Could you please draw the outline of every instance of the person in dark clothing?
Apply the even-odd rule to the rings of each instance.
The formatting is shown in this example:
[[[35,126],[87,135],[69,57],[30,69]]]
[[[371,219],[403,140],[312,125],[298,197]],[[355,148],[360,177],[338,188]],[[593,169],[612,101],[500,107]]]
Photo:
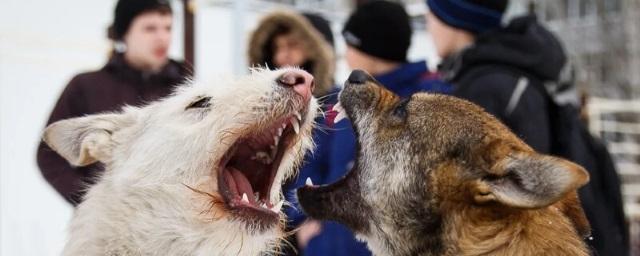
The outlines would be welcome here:
[[[450,87],[438,80],[436,74],[429,72],[425,61],[408,62],[407,55],[411,40],[412,31],[409,18],[402,5],[385,1],[371,1],[358,7],[350,16],[342,32],[348,47],[346,57],[349,67],[363,69],[374,75],[377,80],[396,93],[404,97],[420,91],[448,92]],[[347,173],[352,165],[355,158],[356,143],[354,132],[349,121],[344,120],[334,124],[336,113],[330,110],[318,123],[320,125],[319,136],[315,138],[317,145],[316,150],[306,158],[306,162],[295,181],[288,186],[292,189],[304,186],[306,178],[310,178],[316,184],[328,184],[334,182]],[[365,243],[358,241],[350,230],[342,224],[323,220],[320,233],[308,240],[308,245],[300,250],[304,256],[324,255],[343,256],[372,255]],[[306,219],[291,192],[289,198],[294,206],[287,213],[293,223],[300,223]],[[337,88],[324,99],[325,110],[330,109],[336,104],[339,90]]]
[[[100,70],[79,74],[72,79],[61,94],[48,120],[47,125],[59,120],[102,112],[116,111],[125,105],[138,105],[161,98],[171,93],[174,86],[183,82],[190,73],[182,64],[168,58],[167,54],[171,39],[172,12],[169,3],[163,0],[120,0],[116,5],[114,22],[109,31],[109,37],[114,40],[114,51],[108,63]],[[103,168],[99,163],[84,167],[74,167],[41,141],[37,151],[37,163],[44,177],[61,196],[74,206],[80,203],[87,188],[95,182]]]
[[[557,98],[545,85],[562,83],[561,76],[567,67],[567,58],[559,40],[538,22],[535,16],[527,16],[515,18],[507,25],[503,27],[501,20],[509,0],[426,0],[430,11],[427,16],[427,28],[432,35],[438,53],[443,60],[440,66],[443,79],[453,85],[453,95],[466,99],[479,105],[502,121],[516,134],[537,151],[546,154],[555,154],[557,150]],[[591,177],[590,183],[579,190],[579,194],[583,207],[592,227],[592,236],[587,241],[597,255],[628,255],[628,246],[625,242],[624,216],[621,212],[622,205],[609,203],[619,196],[619,182],[602,176],[618,175],[614,172],[607,174],[598,173],[599,168],[588,163],[591,159],[570,159],[585,166]],[[589,156],[596,154],[608,154],[605,148],[594,146],[588,148],[599,148],[598,152],[577,152],[576,155]],[[607,194],[608,190],[618,191],[618,196]]]

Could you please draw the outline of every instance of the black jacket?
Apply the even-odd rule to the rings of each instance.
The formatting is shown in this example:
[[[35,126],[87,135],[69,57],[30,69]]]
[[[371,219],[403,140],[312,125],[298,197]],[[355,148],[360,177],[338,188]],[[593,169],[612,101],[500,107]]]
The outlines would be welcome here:
[[[507,27],[480,35],[472,46],[444,60],[441,69],[445,80],[454,86],[454,95],[471,101],[479,105],[502,121],[536,151],[546,154],[555,154],[558,133],[556,113],[551,112],[558,109],[553,101],[554,96],[547,93],[544,83],[549,82],[561,84],[560,77],[566,62],[566,56],[560,43],[553,34],[538,23],[534,16],[515,18]],[[590,183],[579,190],[579,196],[592,229],[592,239],[587,240],[595,255],[628,255],[628,238],[620,194],[620,183],[614,170],[600,167],[611,160],[604,145],[587,145],[574,155],[581,159],[570,159],[579,163],[591,163],[584,166],[590,172]],[[579,142],[596,142],[594,139]],[[602,159],[604,163],[593,163]],[[586,138],[591,138],[586,130]],[[591,159],[595,155],[599,156]]]
[[[103,68],[97,71],[79,74],[72,79],[61,94],[48,120],[47,125],[59,120],[103,112],[117,111],[124,105],[138,106],[165,96],[171,93],[175,85],[183,82],[190,73],[181,63],[170,61],[158,74],[146,74],[129,66],[121,55],[115,54]],[[42,141],[37,150],[37,163],[44,177],[62,197],[74,206],[80,203],[88,185],[95,183],[95,179],[102,170],[101,164],[94,164],[84,167],[73,167],[64,159]]]
[[[459,53],[444,60],[441,68],[445,81],[451,83],[454,87],[453,95],[466,99],[479,105],[502,121],[527,143],[540,152],[549,152],[551,144],[548,113],[543,110],[548,108],[549,103],[543,93],[528,86],[520,95],[516,89],[519,80],[524,72],[536,77],[542,81],[557,81],[566,60],[563,49],[557,40],[552,34],[537,23],[535,17],[524,17],[515,20],[506,28],[486,33],[479,36],[475,44]],[[514,109],[509,108],[509,101],[517,101]]]

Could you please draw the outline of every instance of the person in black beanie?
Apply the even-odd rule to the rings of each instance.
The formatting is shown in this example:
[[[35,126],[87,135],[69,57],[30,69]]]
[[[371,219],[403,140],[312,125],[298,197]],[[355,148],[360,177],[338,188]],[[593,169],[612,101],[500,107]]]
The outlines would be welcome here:
[[[479,105],[502,121],[516,134],[537,151],[546,154],[555,154],[559,152],[558,135],[557,104],[552,93],[545,85],[550,84],[562,84],[561,77],[567,65],[567,58],[560,42],[553,34],[538,22],[535,16],[526,16],[514,18],[508,25],[502,25],[502,19],[509,0],[426,0],[429,10],[427,17],[427,27],[432,36],[438,53],[443,60],[439,68],[445,80],[454,86],[453,95],[469,100]],[[627,231],[620,192],[616,173],[596,173],[601,168],[593,166],[593,159],[599,159],[585,147],[580,152],[574,151],[572,161],[582,164],[589,171],[591,178],[590,183],[580,189],[578,193],[587,218],[591,225],[591,238],[585,241],[591,246],[596,255],[628,255],[629,248]],[[600,177],[615,177],[608,180]]]
[[[407,56],[412,37],[412,31],[410,19],[403,6],[393,2],[377,0],[379,1],[369,1],[357,7],[348,19],[343,29],[342,33],[347,46],[345,57],[350,69],[361,69],[366,71],[387,87],[401,96],[407,96],[418,91],[425,91],[448,92],[450,87],[436,79],[437,75],[428,71],[426,61],[409,62]]]
[[[106,65],[99,70],[76,75],[65,88],[57,102],[48,120],[47,125],[59,120],[102,112],[118,111],[124,105],[139,105],[169,95],[175,86],[183,82],[190,72],[183,64],[168,58],[168,51],[171,41],[171,31],[173,19],[171,8],[167,0],[119,0],[116,5],[113,25],[109,29],[108,37],[114,41],[114,48]],[[37,153],[37,163],[45,179],[64,199],[74,206],[80,203],[88,186],[93,184],[103,169],[99,163],[84,167],[73,167],[44,143],[40,143]]]

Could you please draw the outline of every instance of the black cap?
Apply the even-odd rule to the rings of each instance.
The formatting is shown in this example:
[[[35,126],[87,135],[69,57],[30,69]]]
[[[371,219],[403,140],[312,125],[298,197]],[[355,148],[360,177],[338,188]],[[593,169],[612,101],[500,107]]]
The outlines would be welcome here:
[[[411,41],[412,30],[409,17],[402,5],[396,3],[385,1],[371,1],[358,6],[349,18],[342,32],[347,45],[354,47],[367,54],[383,59],[392,61],[403,62],[407,62],[407,54]]]
[[[143,13],[150,11],[159,10],[171,13],[171,6],[168,0],[119,0],[115,9],[115,16],[113,24],[110,28],[109,35],[110,39],[118,40],[122,39],[128,30],[134,18]]]

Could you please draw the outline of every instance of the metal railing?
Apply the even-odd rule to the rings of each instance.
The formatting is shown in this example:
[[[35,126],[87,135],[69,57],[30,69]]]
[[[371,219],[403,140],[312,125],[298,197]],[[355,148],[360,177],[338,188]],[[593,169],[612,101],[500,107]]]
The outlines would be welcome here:
[[[622,181],[622,190],[625,207],[625,212],[628,218],[630,225],[632,255],[640,255],[640,100],[618,100],[599,98],[593,98],[589,100],[588,110],[590,123],[589,124],[590,131],[595,135],[603,138],[612,156],[616,162],[618,173]]]

